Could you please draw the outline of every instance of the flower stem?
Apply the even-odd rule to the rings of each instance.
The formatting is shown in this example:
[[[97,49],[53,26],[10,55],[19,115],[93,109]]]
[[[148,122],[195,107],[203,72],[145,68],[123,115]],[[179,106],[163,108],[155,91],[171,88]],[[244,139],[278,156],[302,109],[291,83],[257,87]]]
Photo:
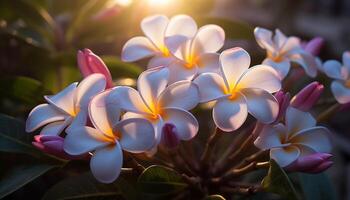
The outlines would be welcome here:
[[[219,134],[219,129],[216,127],[214,131],[207,141],[206,145],[201,157],[200,164],[201,162],[202,173],[207,171],[211,157],[213,149],[214,149],[213,146],[217,141],[220,138],[221,134]]]
[[[317,119],[317,122],[324,122],[328,120],[330,118],[335,114],[336,114],[339,109],[340,109],[341,106],[342,105],[337,103],[335,104],[320,114],[319,115]]]

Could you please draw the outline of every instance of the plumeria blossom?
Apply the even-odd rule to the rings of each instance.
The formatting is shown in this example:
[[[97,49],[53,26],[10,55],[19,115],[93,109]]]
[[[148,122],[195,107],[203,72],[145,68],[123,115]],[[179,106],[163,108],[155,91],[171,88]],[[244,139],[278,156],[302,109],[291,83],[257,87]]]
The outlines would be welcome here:
[[[174,58],[169,51],[165,43],[165,39],[176,35],[185,38],[191,38],[195,35],[197,30],[197,26],[194,20],[190,16],[184,15],[177,15],[173,17],[169,20],[166,16],[162,15],[152,15],[142,20],[141,24],[141,28],[146,37],[142,36],[134,37],[127,41],[122,50],[122,60],[126,62],[131,62],[139,60],[144,58],[151,57],[153,58],[149,61],[149,67],[168,66],[170,62],[174,60]]]
[[[323,68],[323,69],[327,76],[331,78],[335,79],[331,84],[331,89],[334,96],[337,101],[342,104],[349,103],[350,101],[350,51],[348,51],[343,53],[343,55],[342,59],[343,63],[341,63],[335,60],[329,60],[324,63]]]
[[[281,79],[285,78],[289,71],[291,66],[291,62],[294,62],[298,64],[303,68],[307,75],[314,78],[317,74],[317,61],[313,55],[302,48],[301,45],[300,39],[296,37],[288,37],[283,34],[279,29],[276,29],[274,36],[271,31],[263,28],[257,27],[254,31],[255,36],[256,40],[260,47],[266,50],[267,54],[266,58],[263,63],[271,66],[277,70]]]
[[[89,152],[92,152],[92,156],[90,162],[90,167],[93,174],[99,181],[106,183],[110,183],[117,179],[121,171],[123,160],[123,155],[122,150],[134,153],[140,153],[148,150],[153,147],[155,140],[155,135],[153,125],[147,120],[138,118],[128,119],[119,121],[120,117],[120,109],[113,98],[109,96],[111,90],[107,90],[95,96],[91,101],[89,108],[89,116],[95,128],[84,126],[78,127],[70,130],[64,141],[64,150],[71,155],[83,155]]]
[[[270,150],[270,158],[274,159],[282,168],[292,163],[300,157],[316,153],[328,153],[331,149],[331,145],[328,137],[329,131],[325,128],[320,126],[316,126],[316,121],[310,113],[301,111],[289,106],[287,110],[285,118],[285,124],[270,125],[266,125],[254,143],[259,148],[263,150]]]
[[[248,69],[251,60],[249,54],[241,48],[233,48],[222,52],[220,56],[221,69],[222,75],[214,73],[204,73],[198,76],[194,81],[199,87],[200,95],[200,102],[207,102],[217,100],[217,101],[213,109],[213,118],[215,123],[221,130],[229,132],[237,129],[245,122],[248,112],[260,121],[264,123],[270,123],[274,121],[278,114],[278,102],[272,94],[281,88],[281,82],[275,70],[269,66],[261,65],[254,66]]]
[[[198,90],[197,86],[190,81],[181,81],[168,85],[169,69],[164,67],[160,67],[151,69],[142,72],[137,81],[137,87],[138,91],[130,87],[124,86],[117,86],[111,93],[114,99],[120,99],[119,103],[121,108],[127,112],[123,115],[123,119],[138,118],[146,119],[152,123],[155,128],[157,144],[159,144],[162,137],[162,131],[164,124],[171,124],[176,127],[176,137],[181,140],[188,140],[194,137],[198,131],[198,123],[195,117],[191,113],[187,111],[193,108],[198,104],[199,98]]]
[[[85,125],[86,123],[88,114],[87,109],[91,97],[92,97],[105,89],[106,85],[106,78],[101,74],[92,74],[84,79],[78,84],[77,82],[73,83],[55,95],[45,96],[47,103],[38,105],[30,113],[26,122],[26,131],[31,132],[43,126],[44,126],[40,133],[42,135],[59,135],[68,125],[68,129]]]
[[[169,82],[175,82],[181,80],[191,80],[198,74],[206,72],[212,72],[219,73],[219,54],[215,53],[222,48],[224,44],[225,37],[225,33],[223,29],[219,26],[210,24],[200,27],[197,32],[193,38],[187,39],[183,37],[179,36],[175,36],[167,39],[166,42],[169,51],[178,59],[170,63],[169,67],[170,73]]]

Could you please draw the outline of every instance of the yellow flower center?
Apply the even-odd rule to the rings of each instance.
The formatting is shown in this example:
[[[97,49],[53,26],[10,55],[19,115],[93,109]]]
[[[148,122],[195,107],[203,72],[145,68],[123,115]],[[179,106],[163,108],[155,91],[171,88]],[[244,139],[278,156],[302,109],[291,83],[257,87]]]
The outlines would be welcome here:
[[[185,67],[189,69],[190,69],[197,65],[198,63],[198,58],[193,55],[188,55],[185,59],[186,62]]]
[[[169,57],[170,56],[170,52],[168,48],[166,46],[162,46],[161,45],[160,50],[162,53],[164,57]]]
[[[270,60],[274,60],[273,61],[278,63],[283,61],[284,59],[284,54],[282,53],[274,54],[268,51],[267,52],[267,58],[272,59]]]

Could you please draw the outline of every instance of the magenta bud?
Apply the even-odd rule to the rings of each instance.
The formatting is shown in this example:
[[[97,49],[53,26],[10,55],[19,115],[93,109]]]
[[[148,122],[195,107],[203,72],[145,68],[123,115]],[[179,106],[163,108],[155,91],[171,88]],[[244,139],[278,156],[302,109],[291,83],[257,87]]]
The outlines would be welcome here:
[[[274,123],[276,123],[280,121],[285,115],[285,113],[290,103],[290,95],[287,91],[287,93],[284,93],[283,91],[279,91],[275,93],[275,97],[278,102],[279,106],[279,110],[278,115]]]
[[[171,149],[176,147],[179,145],[180,141],[177,135],[177,129],[175,125],[170,123],[165,123],[162,129],[162,133],[161,142],[164,146]]]
[[[121,7],[118,5],[114,5],[114,6],[107,8],[106,8],[102,10],[96,14],[92,16],[92,20],[98,21],[101,22],[111,19],[111,18],[116,16],[120,14],[121,10]]]
[[[305,111],[309,111],[316,103],[319,99],[324,89],[324,86],[316,81],[311,83],[298,92],[292,99],[290,105],[300,110]]]
[[[324,171],[330,167],[333,163],[333,162],[329,160],[332,156],[331,154],[325,153],[316,153],[309,155],[301,157],[300,157],[295,161],[291,164],[284,168],[286,170],[290,172],[294,172],[296,171],[308,173],[319,173]]]
[[[63,138],[59,136],[52,136],[38,135],[34,137],[34,139],[35,141],[31,143],[36,147],[36,148],[44,152],[55,156],[64,159],[68,160],[81,159],[85,159],[89,157],[87,155],[79,156],[72,156],[66,153],[63,149],[64,138]]]
[[[113,81],[110,72],[105,64],[101,58],[94,54],[91,50],[87,49],[85,49],[81,51],[79,50],[77,55],[78,65],[83,77],[86,77],[94,73],[99,73],[104,75],[106,79],[107,83],[107,88],[109,88],[113,87]]]
[[[315,56],[318,56],[321,50],[324,45],[324,39],[320,37],[316,37],[314,38],[308,42],[306,44],[304,47],[305,50]]]

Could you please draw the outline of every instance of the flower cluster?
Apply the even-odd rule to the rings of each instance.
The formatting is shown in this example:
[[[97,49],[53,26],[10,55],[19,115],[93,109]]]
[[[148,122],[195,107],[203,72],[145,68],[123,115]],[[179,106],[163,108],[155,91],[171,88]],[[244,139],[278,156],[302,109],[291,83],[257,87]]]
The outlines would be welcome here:
[[[136,89],[128,86],[114,86],[109,70],[100,58],[87,49],[78,52],[78,65],[85,78],[79,83],[73,83],[54,96],[45,96],[47,103],[39,105],[30,112],[26,126],[27,133],[43,127],[33,144],[42,150],[65,159],[90,159],[90,167],[93,174],[99,181],[106,183],[113,182],[120,174],[123,164],[123,151],[131,153],[145,153],[149,156],[156,154],[158,145],[170,148],[176,147],[183,140],[190,140],[196,136],[199,130],[199,124],[196,118],[190,111],[200,103],[215,102],[212,112],[213,121],[218,128],[224,132],[232,132],[240,128],[245,122],[249,112],[262,127],[254,143],[260,150],[269,150],[270,156],[281,166],[291,171],[318,172],[327,168],[332,164],[329,160],[330,145],[327,128],[316,126],[316,121],[308,111],[319,98],[324,86],[314,82],[290,100],[290,95],[281,91],[282,81],[287,75],[293,62],[299,64],[309,76],[316,77],[319,60],[313,56],[317,50],[317,41],[305,46],[295,37],[287,37],[278,29],[273,36],[271,31],[261,28],[256,28],[254,33],[258,43],[267,53],[266,59],[259,65],[250,67],[251,59],[247,51],[238,47],[233,48],[217,53],[223,46],[225,38],[224,30],[216,25],[206,25],[199,28],[191,17],[184,15],[178,15],[169,19],[161,14],[145,18],[141,23],[141,29],[145,35],[132,38],[124,45],[121,56],[123,61],[131,62],[150,57],[147,69],[139,75]],[[344,53],[343,65],[335,61],[328,61],[323,66],[324,72],[335,80],[332,84],[332,91],[340,103],[350,102],[349,80],[350,54]]]

